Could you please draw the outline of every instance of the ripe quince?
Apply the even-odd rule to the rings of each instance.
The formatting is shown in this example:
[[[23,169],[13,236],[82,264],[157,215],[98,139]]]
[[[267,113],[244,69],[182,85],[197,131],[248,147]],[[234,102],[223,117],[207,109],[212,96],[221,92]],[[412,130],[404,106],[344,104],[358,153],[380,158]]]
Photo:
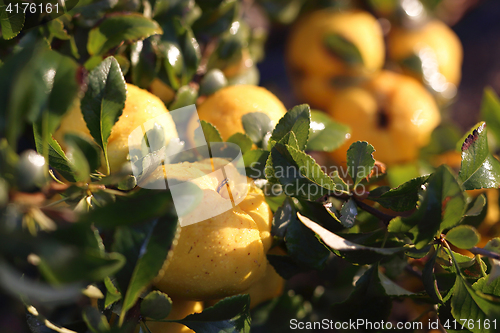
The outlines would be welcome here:
[[[159,116],[156,121],[161,127],[163,131],[164,143],[166,146],[170,141],[170,139],[178,137],[175,124],[162,101],[156,96],[131,84],[127,84],[127,96],[122,114],[113,127],[108,142],[107,150],[111,172],[119,171],[128,160],[129,150],[129,136],[134,129]],[[93,140],[82,114],[79,101],[74,106],[63,118],[60,126],[53,136],[60,144],[64,152],[68,148],[64,141],[64,135],[73,132]],[[139,146],[130,148],[142,149]]]
[[[414,29],[407,29],[399,27],[393,28],[388,36],[388,56],[402,65],[404,72],[421,80],[433,90],[447,98],[454,97],[461,78],[461,71],[463,55],[463,49],[460,41],[457,35],[444,23],[438,20],[432,20],[421,27]]]
[[[385,56],[385,48],[382,30],[376,19],[366,11],[339,11],[326,9],[313,12],[300,19],[292,30],[288,43],[286,53],[287,62],[290,72],[293,86],[297,96],[314,107],[326,108],[335,92],[343,86],[353,84],[379,71],[383,67]],[[344,47],[349,44],[357,49],[361,58],[343,58],[329,48],[328,41],[330,36],[335,36],[339,47]]]
[[[224,140],[226,140],[232,135],[238,132],[244,133],[244,130],[241,119],[243,115],[254,112],[261,112],[267,114],[273,124],[276,124],[287,111],[282,102],[273,94],[266,89],[261,87],[250,85],[235,85],[222,88],[207,98],[197,109],[199,119],[206,121],[214,125],[218,130]],[[197,119],[193,117],[188,125],[188,133],[194,133],[195,129],[199,126]]]
[[[261,190],[255,186],[250,178],[241,184],[244,188],[236,186],[230,188],[232,196],[220,189],[224,181],[219,173],[211,172],[224,167],[228,181],[236,177],[237,170],[224,159],[214,158],[192,163],[187,162],[176,164],[166,165],[152,174],[151,181],[161,180],[165,175],[181,181],[191,181],[203,190],[203,199],[190,217],[197,216],[204,211],[211,210],[224,206],[226,202],[244,194],[241,202],[216,216],[181,228],[180,235],[174,248],[172,257],[165,269],[159,275],[154,284],[157,288],[172,297],[193,300],[219,299],[240,293],[248,289],[265,275],[267,263],[266,254],[272,243],[270,232],[272,220],[272,213]]]
[[[158,97],[166,104],[167,104],[173,101],[175,97],[175,91],[170,87],[158,78],[155,78],[151,83],[149,87],[149,91],[153,94]]]
[[[440,122],[440,112],[432,95],[416,79],[388,71],[383,71],[378,76],[362,87],[347,88],[334,98],[331,105],[327,110],[335,120],[349,125],[351,129],[350,138],[338,149],[331,153],[333,158],[341,164],[346,161],[346,153],[350,145],[356,141],[366,141],[373,145],[376,151],[374,157],[387,165],[410,162],[416,160],[420,148],[428,143],[431,133]]]

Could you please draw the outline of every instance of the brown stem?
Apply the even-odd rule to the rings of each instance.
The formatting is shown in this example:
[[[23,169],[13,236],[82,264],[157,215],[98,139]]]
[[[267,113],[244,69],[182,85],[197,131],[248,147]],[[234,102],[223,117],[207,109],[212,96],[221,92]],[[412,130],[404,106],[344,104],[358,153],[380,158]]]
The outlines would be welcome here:
[[[358,207],[367,212],[373,215],[378,218],[383,222],[385,226],[388,226],[389,222],[396,216],[394,216],[387,214],[386,214],[375,208],[359,200],[354,197],[353,199],[354,199]]]
[[[500,260],[500,254],[489,251],[482,248],[477,247],[473,247],[473,248],[468,249],[468,251],[476,255],[481,255],[494,259]]]

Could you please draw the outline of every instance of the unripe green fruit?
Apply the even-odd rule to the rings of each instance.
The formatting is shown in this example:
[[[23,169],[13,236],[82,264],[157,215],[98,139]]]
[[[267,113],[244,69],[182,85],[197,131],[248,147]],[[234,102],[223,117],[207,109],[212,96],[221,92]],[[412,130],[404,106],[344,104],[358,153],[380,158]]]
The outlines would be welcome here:
[[[225,76],[221,70],[217,69],[213,69],[208,72],[203,78],[200,83],[200,95],[210,95],[214,93],[223,87],[227,86],[228,82]]]

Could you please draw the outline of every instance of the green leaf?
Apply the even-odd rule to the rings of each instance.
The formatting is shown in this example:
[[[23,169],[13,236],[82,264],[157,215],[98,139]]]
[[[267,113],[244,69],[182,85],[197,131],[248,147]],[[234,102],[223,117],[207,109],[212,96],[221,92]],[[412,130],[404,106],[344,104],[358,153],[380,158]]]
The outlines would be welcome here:
[[[109,277],[104,278],[104,282],[106,289],[106,294],[104,304],[104,308],[107,309],[113,304],[119,300],[122,299],[122,296]]]
[[[350,132],[350,128],[346,125],[334,121],[329,115],[319,111],[311,111],[311,120],[309,134],[309,138],[307,143],[306,150],[330,152],[340,147],[346,141],[346,135]]]
[[[109,164],[107,152],[107,143],[113,127],[121,115],[124,107],[127,94],[125,81],[117,61],[112,56],[105,60],[89,74],[89,79],[88,88],[81,102],[81,107],[82,113],[90,133],[96,142],[103,150],[108,173],[109,171]]]
[[[77,283],[69,284],[62,286],[55,286],[45,282],[42,282],[38,279],[32,279],[28,277],[23,273],[17,270],[2,260],[0,260],[0,284],[5,292],[14,297],[20,297],[23,299],[28,299],[39,304],[56,305],[56,304],[60,305],[73,304],[76,299],[81,296],[81,292],[84,287],[84,284]]]
[[[245,164],[245,168],[247,176],[256,179],[266,179],[266,163],[270,155],[269,151],[261,149],[253,149],[255,150],[250,150],[243,154],[243,159]]]
[[[66,40],[70,39],[70,36],[64,28],[64,25],[61,19],[55,19],[50,21],[49,21],[47,25],[50,33],[56,38],[60,39],[61,40]]]
[[[200,120],[201,128],[203,132],[205,141],[206,143],[215,142],[223,142],[223,140],[219,132],[215,126],[203,120]],[[197,136],[195,132],[195,140]]]
[[[378,263],[370,267],[357,281],[353,290],[346,301],[332,305],[331,311],[332,315],[338,320],[347,320],[355,318],[361,318],[370,322],[379,322],[386,319],[390,314],[392,305],[392,301],[386,293],[379,276],[378,269]]]
[[[76,173],[74,170],[74,166],[61,148],[57,141],[52,138],[52,136],[48,136],[49,160],[49,165],[56,170],[67,180],[71,182],[76,182]],[[34,124],[33,127],[35,143],[37,151],[41,154],[43,153],[43,140],[41,134],[41,128],[40,124]]]
[[[65,135],[64,139],[67,144],[71,146],[78,147],[85,157],[90,167],[90,171],[95,171],[100,167],[101,163],[100,158],[101,160],[101,152],[98,146],[92,141],[86,137],[73,133],[69,133]]]
[[[152,35],[164,33],[156,21],[149,19],[138,13],[130,13],[128,14],[116,14],[106,18],[96,27],[90,31],[87,46],[88,53],[91,55],[103,55],[113,48],[118,46],[124,42],[131,42],[144,39]]]
[[[393,232],[410,232],[413,236],[413,241],[417,249],[420,249],[427,245],[435,236],[445,229],[449,229],[460,222],[466,207],[466,203],[463,190],[448,166],[442,165],[429,177],[427,186],[422,203],[416,212],[412,215],[408,217],[398,217],[389,222],[388,231]]]
[[[333,33],[329,33],[324,37],[323,41],[328,51],[346,63],[351,66],[359,65],[363,65],[363,58],[358,48],[350,41],[342,35]]]
[[[353,199],[350,199],[344,203],[340,211],[340,217],[339,219],[344,227],[346,228],[350,228],[354,226],[355,220],[356,217],[358,213],[356,205]]]
[[[273,125],[271,120],[268,115],[262,112],[251,112],[253,113],[248,113],[242,116],[241,120],[245,132],[252,141],[256,144],[260,146],[262,142],[265,135],[273,130]]]
[[[88,182],[90,181],[90,169],[89,164],[85,155],[78,143],[70,138],[67,140],[68,148],[66,154],[68,159],[71,164],[71,167],[74,172],[74,176],[77,181]],[[68,139],[66,136],[65,135],[65,139]]]
[[[135,303],[143,290],[149,286],[162,268],[173,248],[173,243],[180,231],[180,227],[178,226],[178,222],[167,216],[158,219],[141,247],[141,252],[138,260],[136,264],[125,295],[121,310],[120,321],[123,322],[126,313]]]
[[[491,133],[495,138],[497,144],[500,144],[500,101],[497,95],[493,89],[489,87],[485,88],[483,97],[481,105],[481,119],[487,123]]]
[[[172,308],[172,302],[170,298],[165,294],[159,291],[152,291],[142,300],[140,308],[141,314],[142,316],[154,319],[161,319],[166,318],[169,314]]]
[[[250,312],[249,314],[250,299],[249,295],[238,295],[236,296],[228,297],[216,303],[214,306],[207,308],[202,312],[189,315],[183,319],[175,321],[188,327],[198,333],[231,332],[250,333]]]
[[[207,72],[202,79],[200,83],[200,95],[204,95],[207,96],[212,94],[224,87],[228,85],[228,82],[223,72],[219,69],[215,68]]]
[[[131,46],[131,53],[130,57],[131,61],[131,75],[133,83],[143,89],[147,89],[155,78],[159,69],[160,62],[159,62],[155,43],[151,37],[142,41],[138,41]]]
[[[103,315],[98,309],[94,307],[88,306],[83,311],[82,317],[87,326],[91,332],[96,333],[106,332],[110,330],[110,326],[107,320],[106,316]]]
[[[126,197],[120,197],[112,204],[92,210],[88,213],[81,216],[80,222],[90,224],[95,223],[96,227],[104,229],[111,229],[120,226],[132,225],[141,222],[147,221],[168,214],[173,214],[173,204],[170,192],[149,190],[142,189],[142,190]]]
[[[379,278],[379,279],[385,291],[385,292],[388,296],[397,297],[414,295],[415,293],[412,292],[405,289],[401,287],[382,273],[381,271],[378,272]]]
[[[373,153],[375,150],[372,145],[367,142],[363,141],[359,141],[352,143],[347,152],[347,165],[349,173],[354,183],[354,188],[364,178],[368,177],[375,164],[375,160],[373,157]]]
[[[448,231],[446,235],[445,239],[457,247],[463,249],[469,249],[475,246],[480,240],[480,236],[476,229],[471,226],[465,225],[462,225],[455,227]]]
[[[285,194],[292,196],[304,198],[308,200],[315,200],[324,195],[335,191],[345,193],[348,188],[347,184],[339,177],[337,171],[330,177],[326,174],[323,171],[313,158],[305,153],[290,146],[277,143],[273,148],[270,155],[273,167],[269,168],[266,164],[266,177],[270,176],[276,178],[283,187]]]
[[[56,130],[59,125],[61,118],[72,105],[79,89],[79,84],[76,79],[78,65],[70,58],[62,55],[55,51],[42,49],[38,49],[39,54],[26,64],[21,70],[13,84],[11,98],[9,102],[9,116],[13,119],[21,117],[30,124],[45,122],[42,128],[46,129],[39,134],[49,136]],[[17,136],[19,133],[13,133],[12,137]]]
[[[292,219],[296,218],[296,212],[294,208],[292,199],[290,197],[286,197],[282,205],[278,208],[273,216],[271,233],[275,236],[281,238],[285,237],[288,225]]]
[[[243,154],[251,150],[253,144],[251,139],[248,135],[241,133],[236,133],[227,139],[227,142],[233,143],[238,145],[240,148]]]
[[[177,92],[174,100],[169,106],[169,110],[175,110],[195,103],[198,96],[198,90],[191,86],[187,85],[180,87]]]
[[[288,255],[294,259],[299,265],[314,269],[322,269],[325,265],[330,253],[328,249],[316,238],[315,234],[304,225],[297,217],[297,212],[291,199],[287,197],[281,208],[281,212],[290,212],[290,221],[286,224],[285,241]]]
[[[439,303],[443,303],[443,299],[440,293],[437,283],[434,268],[436,260],[438,253],[439,252],[435,250],[436,246],[434,246],[431,251],[430,256],[426,263],[422,272],[422,281],[425,289],[428,294],[433,300],[434,302]]]
[[[496,188],[500,187],[500,163],[490,152],[488,147],[486,125],[484,122],[479,124],[467,137],[464,141],[462,147],[462,160],[459,177],[462,182],[465,189],[468,190],[486,188]]]
[[[39,254],[40,260],[38,267],[47,280],[54,284],[61,284],[76,281],[86,280],[95,281],[100,281],[106,277],[115,273],[124,265],[125,259],[120,253],[103,253],[99,250],[90,248],[84,250],[76,249],[69,245],[62,246],[44,246]],[[64,253],[64,257],[60,256]]]
[[[7,40],[11,39],[15,37],[19,34],[23,27],[25,22],[25,16],[22,10],[17,11],[15,5],[21,5],[21,3],[17,1],[8,1],[6,5],[3,0],[0,0],[0,25],[3,39]],[[10,12],[7,11],[7,5],[11,5]]]
[[[453,295],[451,299],[451,313],[456,320],[465,319],[471,320],[476,324],[479,322],[484,323],[486,319],[498,318],[500,315],[500,305],[497,298],[495,301],[483,297],[483,291],[485,288],[485,283],[476,283],[472,288],[461,276],[457,275],[456,281],[453,290]],[[492,331],[489,329],[485,329],[484,325],[472,325],[475,327],[464,327],[475,333],[488,333]],[[484,280],[487,278],[483,278],[477,282]]]
[[[401,247],[397,248],[378,248],[366,246],[359,244],[354,243],[343,238],[335,234],[324,228],[315,222],[304,216],[298,213],[298,217],[301,222],[310,229],[315,232],[318,236],[327,246],[336,251],[342,252],[349,251],[359,251],[372,252],[386,256],[393,255],[404,250],[405,249]]]
[[[402,184],[396,188],[392,189],[385,187],[379,187],[371,191],[367,199],[377,202],[386,208],[396,211],[407,211],[416,208],[419,197],[418,196],[419,192],[422,191],[422,185],[428,180],[429,176],[425,175],[411,180]]]
[[[298,143],[299,150],[304,150],[308,141],[311,118],[311,114],[309,106],[307,104],[303,104],[294,107],[285,114],[280,120],[273,131],[269,144],[269,150],[274,146],[272,142],[276,143],[280,141],[287,133],[292,132],[294,133]]]

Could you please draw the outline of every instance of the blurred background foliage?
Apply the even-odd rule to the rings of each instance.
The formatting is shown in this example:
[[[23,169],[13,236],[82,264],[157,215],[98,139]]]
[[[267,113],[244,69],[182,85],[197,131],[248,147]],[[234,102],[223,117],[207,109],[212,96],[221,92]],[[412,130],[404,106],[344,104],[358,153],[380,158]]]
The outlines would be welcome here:
[[[0,143],[0,169],[3,175],[17,175],[0,181],[0,204],[5,207],[6,189],[15,186],[23,192],[15,199],[16,209],[2,210],[12,228],[22,225],[33,234],[62,226],[51,237],[39,236],[35,245],[27,235],[0,233],[0,285],[17,287],[0,294],[0,332],[49,332],[40,324],[45,318],[27,310],[14,294],[21,293],[38,305],[53,318],[80,333],[93,326],[96,332],[108,330],[100,326],[100,314],[86,309],[85,322],[75,322],[83,308],[89,309],[89,297],[105,292],[107,306],[121,299],[108,276],[116,273],[118,288],[134,296],[125,302],[131,309],[141,293],[129,285],[141,260],[135,251],[139,246],[155,246],[155,239],[146,239],[152,232],[158,236],[157,243],[174,238],[177,231],[158,224],[158,218],[176,220],[169,195],[140,191],[122,200],[120,191],[132,188],[126,174],[110,177],[95,171],[100,164],[99,147],[78,137],[69,140],[75,149],[71,159],[53,159],[50,164],[68,179],[96,182],[91,197],[78,185],[60,188],[55,183],[40,196],[37,190],[45,185],[47,165],[32,162],[39,157],[23,151],[36,148],[46,156],[61,156],[54,146],[44,145],[75,97],[83,95],[85,78],[111,54],[116,61],[104,61],[111,73],[119,68],[126,80],[159,96],[170,110],[203,100],[223,86],[237,84],[259,84],[274,92],[289,109],[299,103],[292,91],[284,61],[285,44],[291,25],[300,13],[328,7],[344,8],[355,7],[369,10],[387,24],[405,24],[402,1],[381,0],[377,1],[320,0],[198,1],[81,0],[77,3],[68,2],[69,14],[53,17],[26,15],[25,30],[18,24],[19,18],[8,17],[8,23],[1,23],[3,38],[0,42],[0,114],[10,116],[0,126],[3,139]],[[462,0],[426,1],[421,4],[431,13],[451,26],[460,38],[464,49],[463,75],[455,101],[449,105],[446,114],[464,132],[477,122],[485,85],[500,92],[500,21],[500,4],[494,1]],[[297,267],[291,264],[293,278],[288,281],[286,294],[253,312],[252,332],[286,332],[289,319],[319,319],[329,317],[330,304],[347,299],[352,289],[352,276],[359,273],[357,268],[321,248],[313,252],[317,257],[310,262],[305,258],[304,266],[321,266],[323,270],[297,274]],[[117,202],[112,210],[100,209],[78,218],[73,212],[39,208],[41,200],[63,191],[85,211],[90,207],[106,207],[106,203]],[[392,320],[411,321],[429,305],[419,304],[394,313]],[[309,211],[311,215],[320,214],[314,202],[297,201],[285,203],[280,209]],[[385,263],[386,275],[395,277],[406,264],[400,255]],[[220,305],[219,313],[226,313],[232,307],[246,304],[243,295]],[[50,67],[56,67],[54,85],[48,88],[40,74]],[[244,326],[247,319],[237,312],[224,319]],[[97,290],[85,290],[84,281],[103,281]],[[130,208],[135,205],[147,208],[148,214],[135,215]],[[153,259],[155,267],[163,263],[168,251],[166,246],[165,252]],[[379,280],[372,270],[363,274],[367,283]],[[407,272],[406,287],[410,289],[416,285],[411,272]],[[304,230],[290,228],[287,232],[310,245],[310,239],[303,240],[296,236]],[[442,285],[450,286],[449,276],[442,276]],[[149,282],[157,274],[152,269],[145,281]],[[370,216],[359,214],[360,221],[370,221]],[[112,224],[120,210],[120,225]],[[77,219],[82,222],[69,227],[65,224]],[[454,143],[461,137],[451,130]],[[36,266],[41,270],[44,282],[40,281]],[[112,253],[103,251],[104,246],[114,249]],[[138,227],[134,222],[148,220]],[[374,234],[374,244],[381,240]],[[23,272],[23,279],[18,280],[19,272]],[[123,83],[116,77],[117,86]],[[115,314],[124,309],[114,309]]]

